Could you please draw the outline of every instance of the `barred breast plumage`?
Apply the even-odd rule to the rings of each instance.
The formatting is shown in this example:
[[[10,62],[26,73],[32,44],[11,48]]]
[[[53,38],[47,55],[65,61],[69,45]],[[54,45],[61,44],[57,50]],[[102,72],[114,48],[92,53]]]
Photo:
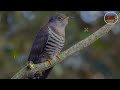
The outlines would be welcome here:
[[[45,49],[47,54],[52,58],[53,56],[57,56],[55,55],[61,52],[59,51],[61,51],[63,47],[65,42],[65,38],[61,36],[56,33],[49,27],[48,26],[49,30],[49,34],[48,41],[47,41]]]

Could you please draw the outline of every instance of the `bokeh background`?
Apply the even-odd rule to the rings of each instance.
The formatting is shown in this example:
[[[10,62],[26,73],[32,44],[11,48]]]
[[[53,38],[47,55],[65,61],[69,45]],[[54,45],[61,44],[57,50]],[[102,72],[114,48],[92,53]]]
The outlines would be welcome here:
[[[75,17],[73,19],[69,20],[69,23],[66,29],[66,42],[63,51],[67,49],[76,43],[92,34],[93,33],[101,27],[106,24],[104,21],[104,16],[107,11],[0,11],[0,79],[9,79],[23,67],[26,65],[28,56],[30,52],[31,47],[36,34],[42,26],[44,26],[48,21],[50,16],[55,14],[58,13],[63,13],[69,16]],[[105,79],[120,78],[120,23],[118,23],[109,33],[92,44],[88,47],[83,50],[80,51],[65,59],[68,59],[66,60],[60,64],[57,64],[54,68],[50,74],[48,78],[51,79]],[[88,28],[88,32],[84,32],[85,28]],[[118,11],[114,11],[118,14],[120,12]]]

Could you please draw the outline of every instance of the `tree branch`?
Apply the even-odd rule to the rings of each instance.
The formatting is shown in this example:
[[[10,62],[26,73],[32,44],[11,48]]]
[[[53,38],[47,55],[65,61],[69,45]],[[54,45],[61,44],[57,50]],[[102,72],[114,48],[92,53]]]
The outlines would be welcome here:
[[[46,70],[51,67],[55,66],[56,64],[61,62],[64,61],[65,58],[73,54],[74,53],[83,49],[86,47],[87,47],[100,38],[109,32],[115,25],[116,24],[109,25],[111,24],[107,24],[105,25],[101,28],[91,35],[89,36],[85,39],[79,42],[73,46],[71,47],[67,50],[61,53],[60,58],[55,61],[51,64],[50,65],[48,61],[38,64],[36,64],[33,66],[35,67],[30,70],[29,70],[25,68],[29,65],[27,65],[16,74],[10,79],[24,79],[29,76],[33,75],[36,71],[41,71],[39,72]],[[120,13],[118,16],[120,20]]]

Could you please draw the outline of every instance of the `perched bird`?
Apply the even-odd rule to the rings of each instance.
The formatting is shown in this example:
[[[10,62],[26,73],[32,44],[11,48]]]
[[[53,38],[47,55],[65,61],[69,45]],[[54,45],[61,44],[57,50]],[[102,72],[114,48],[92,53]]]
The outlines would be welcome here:
[[[45,26],[41,28],[39,32],[37,34],[32,46],[31,51],[29,55],[28,60],[31,63],[36,64],[41,63],[47,60],[50,62],[53,60],[55,60],[55,58],[59,57],[59,53],[60,53],[64,45],[65,41],[65,29],[68,23],[68,21],[69,17],[68,17],[64,14],[60,14],[62,13],[58,14],[57,14],[51,17],[50,18],[48,22]],[[52,69],[51,67],[50,69],[46,70],[43,73],[42,71],[42,75],[38,73],[37,72],[34,76],[35,79],[46,79]]]

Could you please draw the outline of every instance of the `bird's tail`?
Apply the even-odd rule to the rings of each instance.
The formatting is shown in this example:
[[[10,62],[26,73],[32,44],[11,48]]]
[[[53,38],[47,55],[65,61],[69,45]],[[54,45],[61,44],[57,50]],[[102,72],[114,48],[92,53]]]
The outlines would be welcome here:
[[[36,73],[34,76],[34,79],[46,79],[50,73],[53,68],[54,67],[50,68],[46,70],[44,72],[43,71],[41,76],[40,73]]]

